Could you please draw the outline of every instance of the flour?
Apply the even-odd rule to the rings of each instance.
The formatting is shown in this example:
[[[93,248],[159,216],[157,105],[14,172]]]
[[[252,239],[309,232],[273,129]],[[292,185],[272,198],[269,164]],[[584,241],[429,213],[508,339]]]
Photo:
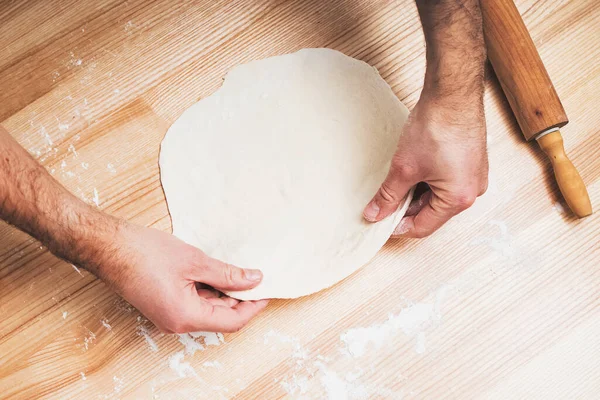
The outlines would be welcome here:
[[[179,377],[183,378],[191,376],[197,376],[195,369],[191,366],[189,362],[182,362],[185,356],[183,351],[179,351],[169,357],[168,362],[169,367],[176,372]]]
[[[420,303],[414,304],[404,309],[398,314],[389,316],[385,322],[369,326],[350,329],[340,336],[340,340],[344,343],[349,354],[356,358],[364,356],[370,348],[377,350],[383,346],[400,332],[409,337],[416,339],[415,352],[420,353],[425,352],[425,331],[435,323],[441,321],[441,316],[439,308],[440,304],[446,295],[449,286],[443,286],[437,291],[434,303]]]
[[[203,350],[206,348],[201,344],[200,343],[195,341],[193,337],[186,333],[187,334],[181,334],[177,335],[179,338],[179,342],[183,344],[185,352],[185,354],[191,355],[193,356],[194,355],[196,351]]]
[[[88,329],[88,336],[87,334],[84,338],[84,346],[86,350],[88,350],[90,345],[96,340],[96,335],[92,331]]]
[[[195,339],[199,338],[203,339],[205,346],[217,346],[223,343],[225,343],[223,333],[203,332],[190,332],[189,335]]]
[[[68,313],[69,312],[66,311],[62,312],[62,318],[65,319],[67,318],[68,314]]]
[[[74,157],[77,158],[79,154],[78,153],[76,150],[75,146],[72,144],[71,143],[68,147],[68,151],[73,154]]]
[[[138,325],[137,329],[138,331],[138,335],[143,336],[150,350],[154,352],[158,352],[159,349],[157,344],[156,343],[151,337],[146,327],[142,325]]]
[[[505,258],[513,258],[519,253],[513,243],[514,241],[509,233],[507,224],[503,221],[499,220],[490,220],[487,224],[498,228],[499,232],[499,236],[489,237],[483,237],[475,239],[469,244],[474,245],[486,244],[496,252]]]
[[[115,174],[117,172],[113,164],[109,163],[107,165],[107,169],[111,174]]]
[[[221,370],[225,367],[220,362],[216,361],[207,361],[202,364],[204,366],[202,367],[212,368],[210,367],[215,368],[219,370]]]
[[[83,274],[78,267],[73,264],[71,264],[72,268],[80,275],[83,277],[84,276]]]
[[[109,324],[107,319],[102,319],[104,320],[101,320],[102,325],[108,330],[112,330],[112,328],[110,324]]]
[[[263,338],[264,344],[272,344],[277,343],[290,344],[293,349],[292,357],[296,359],[303,360],[308,359],[308,354],[305,348],[302,346],[297,338],[282,334],[274,330],[270,330],[265,334]],[[277,348],[273,345],[270,349],[274,350]]]
[[[99,195],[98,191],[94,186],[93,191],[93,195],[92,200],[94,204],[98,207],[100,203]]]

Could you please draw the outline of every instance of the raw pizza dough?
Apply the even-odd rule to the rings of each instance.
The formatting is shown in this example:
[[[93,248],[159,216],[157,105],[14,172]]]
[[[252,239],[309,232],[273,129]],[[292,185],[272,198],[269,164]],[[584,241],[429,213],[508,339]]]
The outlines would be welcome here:
[[[268,298],[295,298],[322,290],[347,277],[369,261],[385,243],[404,214],[413,192],[397,212],[379,223],[373,224],[363,221],[362,211],[385,178],[408,112],[376,70],[367,64],[330,49],[305,49],[295,53],[256,61],[232,68],[219,91],[188,108],[168,131],[162,144],[160,156],[161,178],[172,220],[174,235],[214,257],[240,267],[261,269],[265,277],[260,285],[250,291],[226,293],[233,297],[244,300]]]

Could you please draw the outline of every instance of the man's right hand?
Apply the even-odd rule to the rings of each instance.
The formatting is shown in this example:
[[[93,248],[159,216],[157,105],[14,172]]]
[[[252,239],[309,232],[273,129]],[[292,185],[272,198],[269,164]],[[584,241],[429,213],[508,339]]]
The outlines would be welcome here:
[[[259,270],[238,268],[209,257],[200,250],[187,244],[171,235],[155,229],[142,227],[108,217],[116,224],[115,237],[107,238],[110,242],[106,247],[106,252],[95,252],[96,262],[88,263],[87,267],[106,281],[125,299],[139,310],[161,330],[167,333],[178,333],[198,331],[227,332],[239,331],[245,324],[267,306],[267,300],[241,302],[228,296],[219,297],[217,290],[245,290],[255,287],[262,280],[262,274]],[[197,282],[204,284],[216,289],[197,288]]]

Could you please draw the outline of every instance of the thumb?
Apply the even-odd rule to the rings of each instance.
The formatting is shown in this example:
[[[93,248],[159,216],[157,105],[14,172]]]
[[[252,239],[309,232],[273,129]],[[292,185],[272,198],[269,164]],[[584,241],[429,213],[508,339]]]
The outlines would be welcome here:
[[[193,278],[198,281],[209,285],[220,290],[248,290],[258,285],[261,281],[263,276],[261,271],[256,269],[244,269],[236,267],[232,265],[209,257],[205,257],[200,265],[196,269],[196,276]]]
[[[385,218],[397,210],[411,187],[418,183],[417,172],[414,167],[403,164],[392,163],[390,169],[386,178],[373,198],[366,207],[363,212],[364,218],[370,222],[377,222]]]

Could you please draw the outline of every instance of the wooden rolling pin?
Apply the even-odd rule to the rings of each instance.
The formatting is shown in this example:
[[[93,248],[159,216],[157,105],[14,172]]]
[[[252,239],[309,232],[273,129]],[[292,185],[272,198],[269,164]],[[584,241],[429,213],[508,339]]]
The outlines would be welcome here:
[[[565,153],[562,136],[559,129],[568,123],[568,118],[528,31],[515,5],[512,0],[480,0],[483,17],[484,32],[490,61],[526,140],[536,139],[542,149],[551,161],[559,188],[568,205],[577,217],[581,218],[592,214],[591,203],[584,182],[576,169]]]

